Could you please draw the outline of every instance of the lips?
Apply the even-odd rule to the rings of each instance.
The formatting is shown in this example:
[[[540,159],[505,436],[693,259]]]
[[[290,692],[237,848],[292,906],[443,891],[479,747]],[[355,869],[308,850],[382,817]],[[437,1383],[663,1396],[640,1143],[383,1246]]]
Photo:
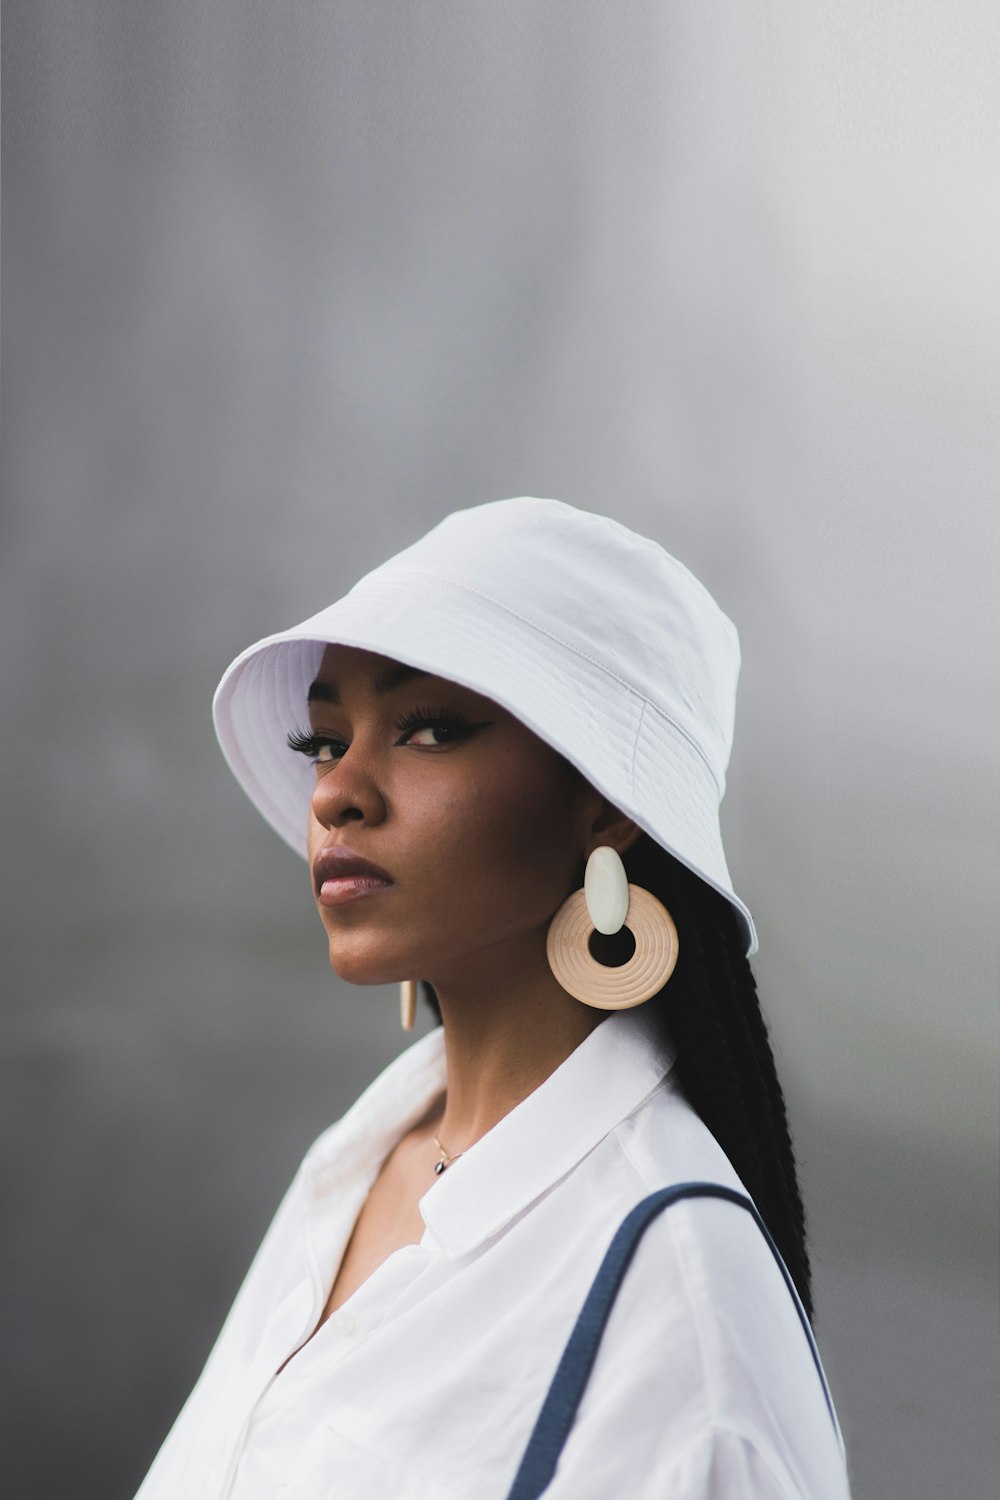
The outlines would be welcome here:
[[[320,852],[313,864],[314,887],[320,901],[324,906],[339,905],[384,890],[394,883],[387,871],[369,861],[365,860],[344,846],[327,846]]]

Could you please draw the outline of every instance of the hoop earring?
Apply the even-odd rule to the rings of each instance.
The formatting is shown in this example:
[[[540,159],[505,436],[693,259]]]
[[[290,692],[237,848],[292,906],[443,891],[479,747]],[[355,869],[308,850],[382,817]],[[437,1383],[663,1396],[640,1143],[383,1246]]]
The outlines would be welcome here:
[[[417,998],[417,980],[408,979],[400,982],[400,1014],[402,1028],[407,1031],[412,1030],[415,1022]]]
[[[555,914],[547,932],[546,951],[550,969],[560,985],[575,998],[594,1008],[611,1011],[634,1007],[648,1000],[663,987],[677,963],[679,941],[676,927],[668,910],[647,889],[628,883],[624,866],[615,849],[602,845],[592,852],[587,863],[584,887],[572,893]],[[592,956],[589,945],[594,929],[610,935],[623,927],[627,926],[635,941],[635,951],[629,960],[617,968],[603,965]]]

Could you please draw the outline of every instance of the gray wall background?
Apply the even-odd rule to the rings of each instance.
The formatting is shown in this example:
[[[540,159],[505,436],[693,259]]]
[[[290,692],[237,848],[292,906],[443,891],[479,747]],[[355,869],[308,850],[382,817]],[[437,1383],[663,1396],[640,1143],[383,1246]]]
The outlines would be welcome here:
[[[762,931],[757,971],[792,1112],[813,1231],[820,1338],[843,1420],[858,1498],[986,1497],[995,1476],[996,982],[996,670],[985,604],[996,585],[995,150],[985,124],[997,49],[985,4],[835,0],[831,4],[323,3],[7,0],[3,37],[4,509],[0,613],[4,709],[4,1120],[7,1469],[18,1497],[130,1497],[199,1369],[260,1235],[307,1144],[402,1045],[391,991],[352,991],[331,977],[303,870],[243,801],[214,746],[208,702],[223,667],[249,641],[309,614],[454,507],[518,493],[557,495],[653,534],[701,575],[742,629],[745,666],[725,828],[732,867]]]

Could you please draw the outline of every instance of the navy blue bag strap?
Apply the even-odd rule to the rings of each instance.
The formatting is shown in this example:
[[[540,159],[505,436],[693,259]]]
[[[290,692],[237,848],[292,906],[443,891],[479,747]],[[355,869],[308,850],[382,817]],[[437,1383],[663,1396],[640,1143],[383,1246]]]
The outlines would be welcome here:
[[[658,1190],[641,1201],[625,1218],[610,1244],[577,1319],[528,1442],[507,1500],[536,1500],[549,1485],[597,1355],[600,1341],[619,1289],[640,1240],[648,1225],[670,1205],[684,1198],[713,1197],[734,1202],[752,1215],[772,1252],[792,1296],[812,1353],[830,1415],[839,1438],[839,1430],[828,1386],[810,1326],[782,1257],[750,1197],[718,1183],[689,1182]]]

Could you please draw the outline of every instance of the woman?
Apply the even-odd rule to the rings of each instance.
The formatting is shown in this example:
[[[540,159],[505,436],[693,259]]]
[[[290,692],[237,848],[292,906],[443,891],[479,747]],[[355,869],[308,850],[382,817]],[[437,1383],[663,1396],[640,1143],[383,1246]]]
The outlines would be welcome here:
[[[800,1305],[811,1307],[803,1218],[785,1112],[746,956],[757,945],[751,915],[732,889],[717,821],[731,741],[739,649],[735,629],[698,582],[659,546],[612,521],[550,500],[514,499],[455,513],[313,620],[254,645],[230,666],[215,697],[216,727],[232,769],[261,812],[307,859],[334,970],[358,986],[402,982],[403,1026],[410,1026],[417,980],[443,1024],[403,1053],[310,1150],[262,1245],[202,1376],[140,1492],[141,1498],[466,1500],[545,1491],[553,1500],[769,1497],[841,1500],[847,1493],[840,1436]],[[564,1445],[543,1434],[549,1466],[534,1490],[510,1488],[574,1322],[620,1222],[660,1190],[693,1180],[718,1185],[724,1196],[663,1201],[638,1241],[572,1413]],[[792,1278],[788,1281],[746,1199],[749,1192]]]

